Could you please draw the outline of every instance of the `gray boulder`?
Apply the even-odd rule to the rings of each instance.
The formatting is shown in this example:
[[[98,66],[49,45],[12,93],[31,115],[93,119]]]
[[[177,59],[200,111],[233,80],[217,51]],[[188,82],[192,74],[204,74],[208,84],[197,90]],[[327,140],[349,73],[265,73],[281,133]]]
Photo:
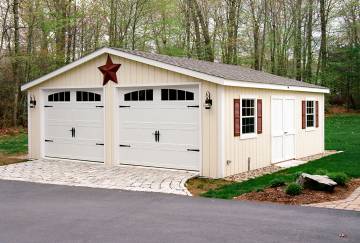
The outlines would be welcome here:
[[[303,188],[307,188],[315,190],[329,191],[333,191],[335,186],[338,184],[327,176],[319,175],[311,175],[306,173],[302,173],[297,180],[297,183],[300,184]]]

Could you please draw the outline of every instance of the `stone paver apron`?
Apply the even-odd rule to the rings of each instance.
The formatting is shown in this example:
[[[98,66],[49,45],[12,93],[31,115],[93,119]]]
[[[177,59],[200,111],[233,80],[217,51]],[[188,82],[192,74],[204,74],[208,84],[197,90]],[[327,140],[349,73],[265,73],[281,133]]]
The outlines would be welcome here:
[[[306,206],[319,207],[329,208],[336,209],[353,210],[356,211],[360,211],[360,187],[359,187],[347,198],[343,200],[333,201],[321,203],[311,204],[306,205]]]
[[[101,164],[86,162],[81,162],[57,160],[35,160],[22,163],[12,164],[5,166],[0,166],[0,179],[26,181],[31,182],[75,186],[80,186],[111,189],[119,189],[137,191],[141,191],[158,192],[185,195],[191,195],[185,187],[185,182],[192,177],[197,176],[196,172],[173,170],[127,166],[116,166],[108,168]]]

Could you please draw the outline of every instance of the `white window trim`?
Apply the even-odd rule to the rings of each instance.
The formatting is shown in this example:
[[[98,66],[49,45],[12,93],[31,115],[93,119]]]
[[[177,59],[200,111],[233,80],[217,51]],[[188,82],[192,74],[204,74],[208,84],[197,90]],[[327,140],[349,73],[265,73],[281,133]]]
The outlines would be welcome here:
[[[316,99],[314,98],[306,98],[305,103],[305,126],[306,126],[305,130],[306,132],[315,131],[316,129]],[[307,101],[313,101],[314,103],[314,107],[313,105],[314,111],[313,115],[314,117],[314,123],[312,127],[308,127],[307,124],[307,114],[308,116],[307,109]]]
[[[240,140],[250,139],[258,137],[257,136],[257,97],[253,96],[241,96],[240,99],[240,136]],[[249,133],[243,134],[242,131],[242,122],[243,118],[242,111],[242,100],[247,100],[245,99],[250,99],[254,100],[254,109],[255,107],[254,114],[254,133]]]

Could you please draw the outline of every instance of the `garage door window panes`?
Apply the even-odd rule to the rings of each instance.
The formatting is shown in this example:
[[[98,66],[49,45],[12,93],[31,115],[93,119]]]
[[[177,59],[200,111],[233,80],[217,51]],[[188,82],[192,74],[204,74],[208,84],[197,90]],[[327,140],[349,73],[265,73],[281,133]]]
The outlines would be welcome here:
[[[140,90],[131,92],[124,94],[124,100],[127,101],[152,101],[153,99],[153,91],[152,89],[149,89],[145,90]]]
[[[60,92],[49,95],[48,96],[48,101],[51,102],[70,102],[70,91],[63,91],[65,92]]]
[[[165,101],[168,100],[172,101],[177,100],[194,100],[194,93],[188,91],[176,89],[161,89],[161,100]]]
[[[76,94],[76,101],[79,102],[100,102],[101,100],[101,96],[102,95],[91,92],[81,91],[77,91]]]

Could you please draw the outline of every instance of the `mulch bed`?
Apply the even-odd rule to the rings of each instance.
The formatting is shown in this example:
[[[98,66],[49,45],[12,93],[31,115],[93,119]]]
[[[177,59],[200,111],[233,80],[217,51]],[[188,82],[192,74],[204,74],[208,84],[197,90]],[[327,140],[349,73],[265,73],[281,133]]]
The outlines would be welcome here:
[[[296,205],[318,203],[332,201],[341,200],[345,199],[350,196],[352,192],[360,186],[360,179],[349,181],[346,186],[336,186],[333,192],[316,191],[307,189],[303,190],[301,195],[294,196],[290,196],[285,193],[285,187],[270,188],[266,188],[264,191],[247,193],[233,199],[239,200],[256,201],[262,201],[286,204]]]

